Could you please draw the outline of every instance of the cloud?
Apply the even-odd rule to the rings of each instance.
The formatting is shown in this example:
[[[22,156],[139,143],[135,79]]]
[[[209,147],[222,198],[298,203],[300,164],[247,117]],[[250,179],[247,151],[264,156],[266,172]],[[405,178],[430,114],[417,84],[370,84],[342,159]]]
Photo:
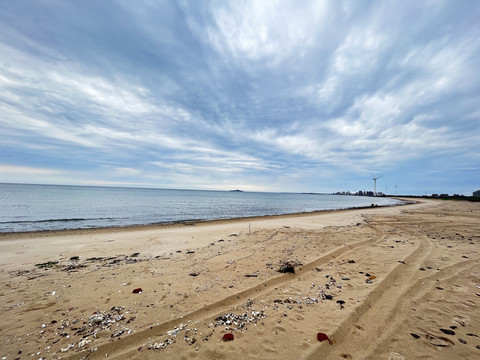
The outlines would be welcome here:
[[[146,184],[169,187],[274,189],[292,191],[321,191],[325,189],[357,187],[370,183],[370,171],[388,172],[392,178],[408,169],[449,173],[453,170],[480,176],[477,148],[479,88],[477,83],[480,40],[477,22],[480,6],[474,2],[458,5],[455,1],[384,3],[289,1],[128,2],[100,3],[86,1],[60,4],[32,3],[27,12],[23,2],[6,2],[0,6],[0,162],[23,167],[55,168],[66,173],[56,180],[74,182],[76,177],[90,183],[120,184]],[[405,175],[402,189],[414,192],[415,184]]]
[[[311,30],[318,30],[327,14],[327,2],[308,2],[276,1],[262,2],[254,1],[252,2],[226,2],[221,6],[213,10],[214,25],[207,29],[210,40],[219,53],[228,58],[244,58],[255,61],[266,60],[274,64],[290,56],[297,51],[304,52],[314,45],[316,32]]]
[[[20,174],[21,175],[46,175],[57,174],[61,173],[61,171],[53,169],[40,168],[20,166],[12,165],[0,164],[0,174],[7,175],[15,174],[16,175]]]

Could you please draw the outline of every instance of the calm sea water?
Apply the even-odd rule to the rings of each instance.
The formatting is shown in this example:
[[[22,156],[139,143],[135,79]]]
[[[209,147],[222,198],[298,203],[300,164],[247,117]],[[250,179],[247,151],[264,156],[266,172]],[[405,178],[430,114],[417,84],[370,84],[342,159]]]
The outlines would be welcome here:
[[[208,220],[294,213],[368,206],[372,204],[383,205],[392,205],[398,203],[395,199],[348,196],[280,193],[179,190],[97,187],[45,185],[0,184],[0,232],[16,232],[42,230],[75,229],[149,224],[193,220]]]

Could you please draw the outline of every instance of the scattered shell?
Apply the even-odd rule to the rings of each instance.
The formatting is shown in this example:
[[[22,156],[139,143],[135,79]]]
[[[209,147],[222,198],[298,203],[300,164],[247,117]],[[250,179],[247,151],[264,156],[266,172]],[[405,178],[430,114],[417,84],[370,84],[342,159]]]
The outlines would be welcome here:
[[[86,339],[82,339],[78,344],[78,348],[80,348],[93,341],[89,339],[84,338]]]

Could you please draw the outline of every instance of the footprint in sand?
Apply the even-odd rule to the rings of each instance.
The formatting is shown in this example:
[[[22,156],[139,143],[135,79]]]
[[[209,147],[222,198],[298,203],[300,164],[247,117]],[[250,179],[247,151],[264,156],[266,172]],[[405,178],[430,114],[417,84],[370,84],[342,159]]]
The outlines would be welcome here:
[[[393,352],[392,351],[389,355],[388,360],[404,360],[405,358],[405,356],[399,353]]]
[[[469,323],[469,319],[466,318],[466,317],[455,315],[453,318],[454,321],[462,326],[467,326]]]
[[[427,332],[426,337],[427,339],[430,344],[435,346],[442,347],[449,347],[454,345],[453,341],[445,337],[433,335],[434,334],[428,334]]]

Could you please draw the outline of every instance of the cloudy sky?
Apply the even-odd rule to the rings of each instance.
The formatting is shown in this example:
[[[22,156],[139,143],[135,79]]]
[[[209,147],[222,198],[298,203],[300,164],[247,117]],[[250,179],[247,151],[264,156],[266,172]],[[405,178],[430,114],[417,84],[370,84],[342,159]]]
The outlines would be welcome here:
[[[372,174],[378,176],[377,189],[401,194],[452,193],[469,194],[480,186],[480,2],[466,0],[440,1],[261,1],[187,1],[7,0],[0,3],[0,182],[72,184],[230,190],[313,192],[373,189]]]

